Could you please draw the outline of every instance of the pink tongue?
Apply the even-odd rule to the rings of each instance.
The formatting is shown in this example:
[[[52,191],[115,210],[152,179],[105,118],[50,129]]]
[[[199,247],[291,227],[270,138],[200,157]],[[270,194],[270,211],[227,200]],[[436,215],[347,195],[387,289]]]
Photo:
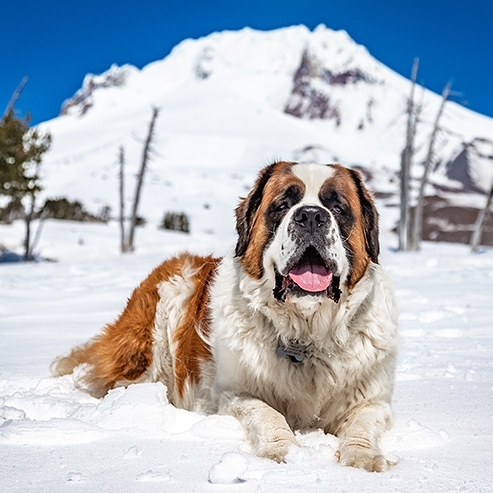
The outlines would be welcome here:
[[[298,266],[291,270],[288,275],[299,287],[308,292],[319,292],[327,289],[331,282],[332,278],[332,272],[330,271],[324,266],[316,264],[305,263]]]

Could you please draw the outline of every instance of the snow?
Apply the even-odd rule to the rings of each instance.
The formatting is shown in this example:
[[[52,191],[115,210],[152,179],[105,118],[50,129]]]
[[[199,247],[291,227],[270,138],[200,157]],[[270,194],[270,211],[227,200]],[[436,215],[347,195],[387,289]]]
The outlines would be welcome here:
[[[243,455],[236,453],[225,453],[218,464],[217,462],[209,471],[209,482],[219,484],[232,484],[247,481],[242,476],[246,471],[249,463]]]
[[[387,455],[398,463],[388,473],[374,474],[343,467],[336,463],[337,439],[316,429],[297,432],[301,448],[292,448],[285,463],[279,464],[253,456],[236,419],[226,416],[208,416],[177,409],[168,403],[166,388],[160,383],[135,385],[110,391],[103,399],[95,399],[75,387],[73,377],[51,378],[48,367],[54,358],[96,334],[119,314],[134,287],[161,261],[180,250],[221,256],[235,244],[234,207],[250,188],[259,168],[273,159],[315,159],[367,165],[374,175],[369,188],[395,192],[398,184],[390,178],[398,165],[403,135],[401,113],[409,83],[380,64],[343,32],[334,32],[322,26],[311,33],[302,26],[266,33],[249,30],[221,33],[182,43],[165,59],[128,72],[125,86],[98,89],[92,96],[93,106],[82,118],[72,113],[41,125],[53,133],[54,143],[42,166],[43,196],[80,199],[91,212],[108,203],[118,210],[117,148],[124,144],[127,158],[127,204],[133,192],[135,173],[153,104],[161,107],[152,159],[146,176],[140,213],[148,222],[136,231],[136,253],[120,255],[118,225],[46,221],[37,250],[47,262],[0,265],[0,491],[5,492],[48,491],[181,492],[339,492],[492,491],[491,468],[493,457],[493,249],[472,256],[467,246],[425,243],[420,253],[395,253],[396,238],[390,233],[398,211],[381,201],[382,262],[394,280],[400,309],[400,348],[393,405],[395,420],[383,443]],[[374,125],[360,132],[343,121],[340,129],[330,122],[300,120],[282,112],[301,53],[308,43],[317,57],[330,53],[337,67],[358,66],[387,82],[372,88]],[[450,103],[443,118],[447,125],[467,136],[491,134],[493,121]],[[190,216],[191,235],[157,230],[165,211],[184,211]],[[0,225],[0,243],[20,253],[24,225]],[[354,90],[343,104],[354,125],[367,110],[366,97]],[[427,119],[431,122],[440,97],[426,92]],[[199,81],[194,72],[199,61],[212,75]],[[453,141],[442,145],[453,150]]]
[[[133,385],[113,390],[98,400],[76,388],[72,377],[51,378],[48,368],[53,358],[99,332],[102,326],[116,317],[134,287],[159,261],[181,249],[222,254],[234,241],[234,235],[184,234],[159,231],[149,225],[137,231],[137,253],[123,256],[119,254],[117,225],[47,222],[39,246],[40,252],[58,261],[29,264],[3,264],[0,272],[0,490],[5,491],[72,491],[74,487],[88,491],[224,491],[226,487],[244,492],[317,491],[492,491],[490,474],[493,431],[493,334],[490,327],[493,316],[493,249],[472,256],[466,246],[425,243],[421,252],[405,254],[394,252],[395,239],[384,226],[392,222],[395,211],[380,204],[382,219],[382,261],[394,281],[401,313],[400,320],[401,345],[393,403],[395,423],[383,440],[386,453],[398,463],[388,473],[372,474],[338,465],[334,458],[338,440],[318,430],[303,430],[297,434],[302,447],[293,449],[283,465],[252,456],[239,424],[233,417],[203,415],[178,409],[169,404],[165,387],[161,383]],[[22,225],[0,226],[1,241],[21,238]]]

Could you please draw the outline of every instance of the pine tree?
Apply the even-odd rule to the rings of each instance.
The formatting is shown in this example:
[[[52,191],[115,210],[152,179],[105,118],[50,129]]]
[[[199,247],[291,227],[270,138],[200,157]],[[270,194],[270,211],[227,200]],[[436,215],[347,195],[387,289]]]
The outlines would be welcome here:
[[[43,134],[38,130],[29,126],[30,116],[21,119],[15,116],[14,110],[10,109],[3,117],[0,123],[0,194],[9,197],[10,205],[14,205],[19,210],[24,210],[24,217],[26,224],[25,251],[24,258],[29,261],[32,257],[30,231],[31,222],[34,217],[36,196],[41,189],[39,172],[43,154],[48,150],[51,144],[51,137],[49,133]]]

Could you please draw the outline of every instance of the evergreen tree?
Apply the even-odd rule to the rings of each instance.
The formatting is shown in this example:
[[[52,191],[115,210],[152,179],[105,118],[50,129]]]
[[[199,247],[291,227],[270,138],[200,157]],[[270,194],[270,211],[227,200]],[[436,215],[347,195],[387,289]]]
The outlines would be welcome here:
[[[35,209],[35,202],[37,194],[41,189],[39,171],[43,154],[49,149],[51,142],[51,137],[49,133],[43,134],[38,130],[29,126],[30,116],[21,119],[15,116],[13,109],[9,109],[0,122],[0,194],[9,197],[9,206],[14,209],[24,210],[24,217],[26,224],[25,253],[25,259],[28,260],[32,258],[30,234],[30,228]]]

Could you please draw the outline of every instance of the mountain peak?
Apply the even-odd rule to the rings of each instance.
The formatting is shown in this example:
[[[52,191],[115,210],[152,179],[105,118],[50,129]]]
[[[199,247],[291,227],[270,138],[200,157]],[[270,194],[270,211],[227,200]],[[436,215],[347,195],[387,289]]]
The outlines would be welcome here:
[[[124,85],[130,73],[138,69],[130,65],[118,66],[114,63],[108,70],[103,73],[98,75],[92,74],[87,74],[84,79],[82,87],[76,92],[74,96],[63,103],[60,113],[62,115],[75,114],[81,116],[85,114],[94,104],[93,95],[95,91],[102,88],[119,87]]]

